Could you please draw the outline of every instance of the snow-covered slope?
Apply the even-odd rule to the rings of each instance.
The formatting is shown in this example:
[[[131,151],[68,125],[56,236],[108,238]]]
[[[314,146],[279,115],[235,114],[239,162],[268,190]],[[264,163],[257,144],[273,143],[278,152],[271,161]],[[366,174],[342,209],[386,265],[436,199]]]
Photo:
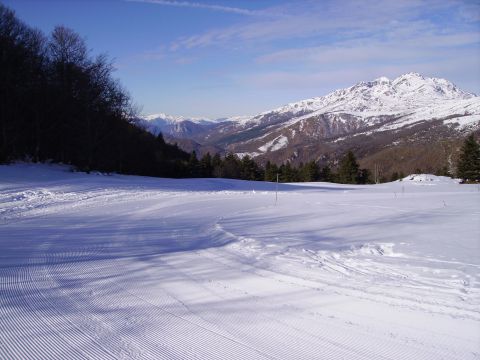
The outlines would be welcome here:
[[[72,173],[66,167],[22,164],[0,167],[0,359],[411,359],[477,360],[480,353],[480,281],[479,238],[480,193],[475,185],[460,185],[451,179],[425,175],[413,175],[395,183],[366,186],[342,185],[324,183],[280,184],[277,203],[274,184],[220,179],[160,179],[130,176]]]
[[[313,98],[289,104],[273,111],[278,112],[289,112],[293,113],[322,111],[327,112],[339,111],[346,112],[368,112],[388,114],[431,105],[446,100],[458,100],[475,98],[475,95],[458,89],[454,84],[444,79],[425,77],[417,73],[408,73],[393,80],[383,77],[367,82],[361,82],[348,88],[337,90],[325,96]]]
[[[466,115],[464,114],[474,115],[470,122],[478,122],[480,113],[480,98],[474,94],[463,91],[447,80],[443,79],[425,77],[417,73],[409,73],[392,80],[384,77],[368,82],[361,82],[348,88],[337,90],[325,96],[308,99],[286,105],[277,109],[265,112],[254,117],[249,120],[251,124],[261,123],[264,119],[288,114],[290,118],[286,124],[290,124],[324,114],[343,114],[352,115],[362,119],[368,126],[376,123],[375,119],[389,115],[406,116],[410,119],[423,120],[448,116],[453,114]],[[244,119],[242,123],[247,123]]]

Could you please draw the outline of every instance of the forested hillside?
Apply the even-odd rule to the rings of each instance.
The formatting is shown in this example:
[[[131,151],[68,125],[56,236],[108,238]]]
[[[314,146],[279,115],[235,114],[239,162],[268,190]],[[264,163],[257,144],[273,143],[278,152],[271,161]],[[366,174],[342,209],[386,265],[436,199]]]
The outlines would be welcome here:
[[[82,37],[66,27],[58,26],[48,36],[20,21],[11,10],[0,4],[0,162],[7,162],[19,159],[60,162],[73,165],[82,170],[96,170],[159,176],[181,176],[187,174],[186,165],[189,155],[175,146],[166,144],[163,140],[133,125],[135,111],[128,93],[112,76],[113,68],[111,61],[104,55],[92,57]]]

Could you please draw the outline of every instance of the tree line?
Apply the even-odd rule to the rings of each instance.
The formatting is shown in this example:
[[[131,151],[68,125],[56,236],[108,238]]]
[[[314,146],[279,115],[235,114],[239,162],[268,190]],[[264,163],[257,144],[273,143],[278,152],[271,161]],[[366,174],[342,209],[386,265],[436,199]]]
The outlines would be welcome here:
[[[250,156],[246,155],[241,158],[234,154],[228,154],[222,159],[218,153],[212,156],[208,153],[198,159],[194,151],[191,155],[188,163],[189,177],[216,177],[260,181],[277,181],[277,175],[279,182],[313,182],[318,181],[335,182],[351,184],[365,184],[372,183],[371,174],[368,169],[361,169],[353,153],[350,150],[340,161],[335,171],[329,166],[319,167],[315,161],[310,161],[304,164],[303,163],[298,166],[294,166],[289,162],[279,165],[267,161],[264,167],[258,165]]]
[[[259,166],[252,158],[247,155],[241,158],[234,154],[227,154],[223,159],[217,154],[212,157],[208,152],[199,161],[194,151],[190,156],[188,164],[188,177],[217,177],[261,181],[298,182],[312,182],[319,181],[349,184],[374,184],[373,174],[369,169],[361,168],[353,152],[349,150],[334,167],[327,165],[321,167],[313,160],[295,167],[288,162],[278,165],[267,161],[264,167]],[[442,169],[435,175],[444,176],[451,176],[455,175],[466,182],[480,182],[480,146],[472,133],[465,140],[460,152],[456,174],[450,174],[447,169]],[[381,177],[377,181],[382,182],[399,180],[406,176],[401,172],[393,172],[389,178]],[[415,173],[423,173],[418,168]]]

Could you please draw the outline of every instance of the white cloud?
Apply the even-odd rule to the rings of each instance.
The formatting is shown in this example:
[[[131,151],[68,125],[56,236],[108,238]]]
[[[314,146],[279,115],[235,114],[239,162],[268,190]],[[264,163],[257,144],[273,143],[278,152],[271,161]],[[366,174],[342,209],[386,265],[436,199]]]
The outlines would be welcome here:
[[[376,0],[347,0],[337,1],[300,0],[256,11],[259,16],[246,16],[237,18],[229,26],[208,28],[202,32],[175,39],[163,48],[160,55],[180,63],[187,69],[193,58],[199,70],[206,59],[217,59],[219,74],[214,74],[205,82],[211,92],[211,81],[221,79],[236,95],[229,111],[245,105],[234,105],[249,94],[254,94],[248,102],[250,107],[256,104],[264,110],[267,103],[281,105],[287,98],[292,101],[313,96],[320,96],[336,89],[383,76],[393,78],[408,72],[419,72],[427,76],[443,77],[454,82],[465,91],[480,92],[480,31],[478,19],[479,5],[471,1],[449,0],[387,0],[380,3]],[[193,7],[198,3],[162,1],[170,4],[175,3]],[[205,106],[219,107],[212,99],[213,106],[206,101]],[[225,99],[230,91],[222,91],[221,96]],[[143,55],[148,58],[156,56],[154,52]]]
[[[202,3],[185,1],[153,0],[124,0],[130,2],[135,2],[148,3],[166,6],[194,8],[206,9],[216,11],[246,15],[258,15],[258,12],[252,10],[241,8],[233,7],[211,4],[206,4]]]
[[[409,38],[395,37],[380,40],[372,38],[351,40],[323,46],[287,49],[261,55],[256,60],[259,64],[280,63],[285,63],[289,62],[318,65],[353,63],[388,61],[405,62],[436,57],[441,58],[459,56],[458,49],[467,46],[480,47],[480,34],[470,33],[460,33],[456,34],[426,34],[414,36]],[[474,48],[471,55],[475,57],[475,53],[479,50]]]
[[[335,1],[297,1],[259,11],[259,13],[272,15],[268,17],[250,18],[246,21],[228,27],[213,29],[197,34],[181,38],[173,42],[171,48],[175,50],[212,46],[234,46],[239,43],[246,43],[250,44],[316,37],[321,41],[323,36],[326,42],[333,42],[341,40],[382,36],[411,37],[417,35],[421,31],[429,32],[436,31],[457,31],[456,26],[451,24],[452,29],[448,28],[448,24],[437,24],[429,17],[438,12],[452,12],[452,18],[466,17],[467,13],[474,17],[476,13],[472,8],[477,8],[455,0],[432,0],[428,2],[417,0],[391,1],[383,1],[380,5],[377,1],[369,0],[361,1],[345,0],[341,2]]]

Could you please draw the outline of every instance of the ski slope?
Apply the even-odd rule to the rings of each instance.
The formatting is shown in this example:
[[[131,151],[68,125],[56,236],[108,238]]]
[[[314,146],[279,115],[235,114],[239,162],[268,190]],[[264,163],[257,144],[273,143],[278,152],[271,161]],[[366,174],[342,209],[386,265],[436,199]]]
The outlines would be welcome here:
[[[320,183],[281,184],[275,204],[275,184],[218,179],[171,180],[129,176],[74,173],[61,166],[19,164],[0,167],[0,359],[463,359],[480,359],[480,191],[477,185],[460,185],[450,179],[425,175],[408,177],[404,181],[372,186],[355,186]]]

